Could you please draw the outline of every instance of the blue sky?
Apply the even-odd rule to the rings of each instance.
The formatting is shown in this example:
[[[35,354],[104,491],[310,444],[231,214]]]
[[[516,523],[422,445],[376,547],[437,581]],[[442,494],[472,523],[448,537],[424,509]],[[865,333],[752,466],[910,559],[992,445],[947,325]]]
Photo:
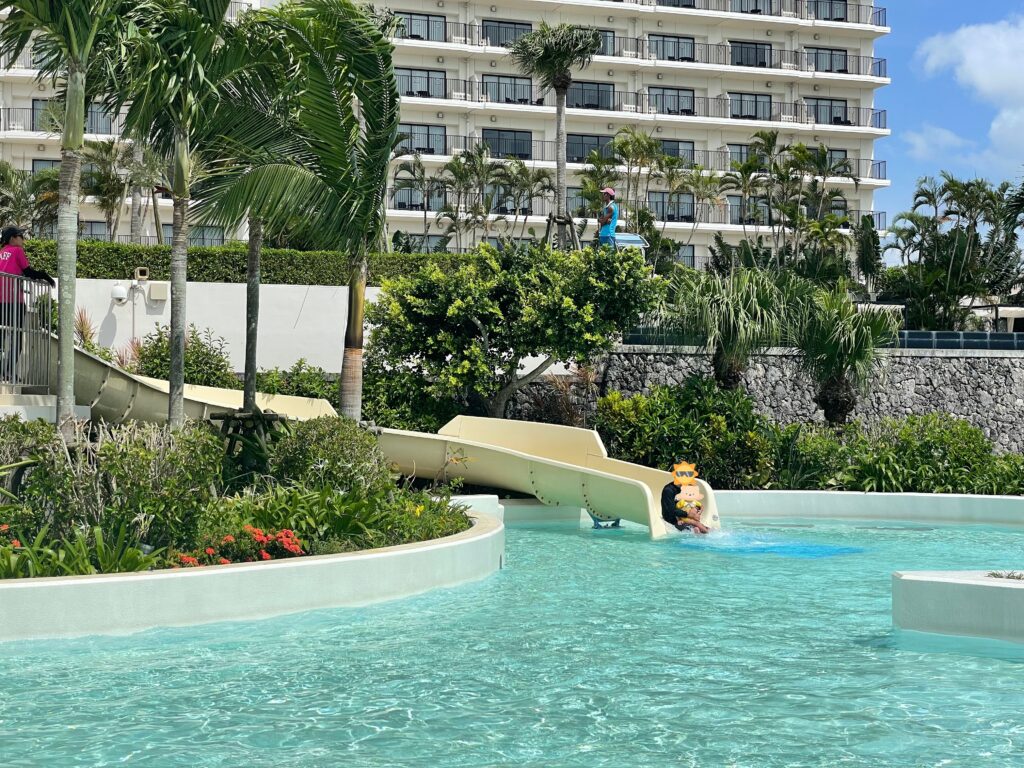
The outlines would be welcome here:
[[[876,144],[875,158],[887,160],[892,187],[877,194],[874,209],[888,212],[890,223],[895,214],[909,207],[916,178],[923,175],[937,175],[943,168],[965,177],[981,176],[997,182],[1005,179],[1019,184],[1024,178],[1024,0],[879,0],[887,9],[891,34],[876,43],[876,56],[887,58],[892,84],[876,92],[876,107],[887,109],[892,136]]]

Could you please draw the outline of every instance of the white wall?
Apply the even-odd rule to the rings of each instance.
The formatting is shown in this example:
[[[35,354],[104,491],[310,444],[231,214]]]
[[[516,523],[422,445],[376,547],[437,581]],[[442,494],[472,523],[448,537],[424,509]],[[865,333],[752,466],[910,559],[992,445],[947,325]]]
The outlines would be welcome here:
[[[347,310],[347,291],[346,287],[265,285],[261,287],[258,355],[258,366],[262,368],[289,367],[300,358],[335,373],[341,369]],[[111,300],[111,290],[118,281],[81,279],[77,281],[76,305],[87,311],[98,334],[98,343],[115,349],[125,346],[133,336],[141,338],[152,331],[158,324],[170,324],[170,302],[149,299],[151,287],[168,284],[151,282],[149,287],[131,291],[128,302],[120,306]],[[188,283],[186,306],[187,323],[194,324],[200,331],[208,328],[226,340],[231,363],[238,372],[244,368],[245,338],[245,284]],[[367,299],[373,301],[379,292],[379,288],[367,288]],[[128,286],[130,281],[120,281],[122,286]]]

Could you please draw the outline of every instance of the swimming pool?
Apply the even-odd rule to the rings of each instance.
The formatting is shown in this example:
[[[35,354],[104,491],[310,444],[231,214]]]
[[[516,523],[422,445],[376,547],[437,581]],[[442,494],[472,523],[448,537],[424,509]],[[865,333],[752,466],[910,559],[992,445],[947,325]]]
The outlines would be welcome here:
[[[899,635],[890,629],[890,573],[898,569],[1020,567],[1024,533],[994,529],[777,521],[728,525],[728,532],[705,539],[678,537],[652,542],[642,529],[597,532],[550,525],[508,528],[506,570],[483,582],[365,609],[322,611],[264,621],[155,631],[129,637],[0,645],[0,762],[5,766],[98,766],[119,764],[165,766],[782,766],[1018,766],[1024,763],[1024,711],[1021,707],[1024,650],[996,643]]]

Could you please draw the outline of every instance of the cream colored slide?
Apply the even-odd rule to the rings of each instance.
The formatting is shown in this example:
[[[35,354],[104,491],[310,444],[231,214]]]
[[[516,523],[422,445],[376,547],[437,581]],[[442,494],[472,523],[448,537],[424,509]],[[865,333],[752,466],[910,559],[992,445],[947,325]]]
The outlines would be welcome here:
[[[652,538],[664,537],[669,531],[661,516],[660,500],[663,487],[673,479],[669,472],[610,459],[596,431],[540,423],[462,416],[458,416],[443,427],[437,435],[383,428],[378,441],[386,456],[406,474],[429,478],[443,476],[460,477],[471,483],[530,494],[549,506],[581,507],[606,522],[619,518],[649,527]],[[702,523],[712,530],[721,528],[713,491],[705,482],[697,480],[704,497]]]
[[[92,418],[116,423],[127,420],[162,423],[167,420],[169,386],[167,381],[138,376],[127,373],[96,356],[76,348],[75,355],[75,397],[77,405],[89,406]],[[213,413],[239,410],[242,405],[242,391],[186,385],[184,393],[184,408],[187,419],[208,420]],[[270,410],[298,420],[304,420],[326,415],[337,415],[327,400],[258,393],[256,405],[264,411]],[[57,375],[57,338],[51,337],[49,381],[51,392],[56,391]]]

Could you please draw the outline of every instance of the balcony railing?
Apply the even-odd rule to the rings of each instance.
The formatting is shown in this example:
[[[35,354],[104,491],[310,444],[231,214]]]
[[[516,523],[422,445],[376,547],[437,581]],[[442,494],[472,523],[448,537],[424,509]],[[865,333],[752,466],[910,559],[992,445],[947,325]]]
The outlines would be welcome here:
[[[226,16],[227,20],[232,21],[237,20],[242,14],[252,10],[253,7],[249,4],[244,2],[234,1],[229,3],[229,4]]]
[[[5,108],[0,111],[0,131],[18,131],[59,134],[59,126],[54,116],[44,109],[22,108]],[[91,112],[86,116],[85,133],[93,135],[118,136],[122,132],[123,116],[113,116],[103,113]]]
[[[387,191],[390,210],[423,213],[425,204],[427,213],[437,213],[447,208],[454,208],[458,200],[454,194],[446,190],[438,190],[425,199],[421,193],[413,189],[391,188]],[[550,201],[543,199],[517,200],[510,196],[495,194],[491,197],[491,214],[507,216],[527,216],[546,215],[550,208]],[[478,195],[463,196],[461,204],[463,212],[479,203],[481,199]]]
[[[438,21],[411,29],[407,29],[403,26],[399,27],[393,36],[398,39],[459,44],[479,44],[479,27],[457,22],[443,22]]]
[[[865,4],[857,4],[841,0],[654,0],[654,4],[665,7],[754,15],[764,15],[787,18],[796,18],[860,24],[882,27],[888,26],[886,8]],[[652,4],[641,0],[639,4]]]
[[[495,159],[505,159],[514,158],[537,161],[555,161],[555,142],[549,141],[472,137],[452,135],[444,136],[419,136],[404,140],[400,143],[399,148],[408,154],[416,153],[426,156],[452,156],[473,149],[482,144],[486,144]]]
[[[0,385],[21,389],[25,387],[46,387],[48,383],[52,315],[51,304],[51,288],[46,284],[17,275],[0,273]]]
[[[883,129],[887,127],[886,110],[833,105],[819,105],[722,97],[700,97],[674,93],[660,94],[653,96],[633,92],[611,91],[584,87],[569,90],[567,106],[572,109],[703,117]],[[526,106],[553,106],[540,89],[530,86],[500,83],[481,83],[463,80],[436,80],[398,75],[399,93],[405,97],[518,104]]]
[[[3,68],[7,70],[35,70],[39,68],[36,62],[35,62],[31,46],[27,46],[17,57],[13,57],[8,56],[3,58]]]

